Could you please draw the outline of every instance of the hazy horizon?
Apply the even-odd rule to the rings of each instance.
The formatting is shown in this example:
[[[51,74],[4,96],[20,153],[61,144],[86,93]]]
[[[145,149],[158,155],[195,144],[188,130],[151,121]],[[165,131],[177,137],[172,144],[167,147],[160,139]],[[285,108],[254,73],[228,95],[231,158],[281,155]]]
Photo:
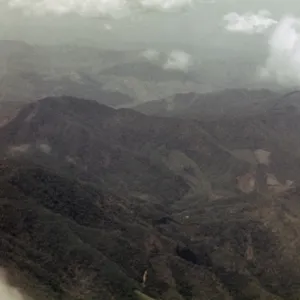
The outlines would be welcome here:
[[[165,49],[171,52],[183,52],[186,58],[179,58],[182,64],[183,60],[190,64],[186,57],[193,58],[198,64],[212,57],[224,61],[231,57],[242,60],[247,64],[257,64],[257,77],[264,80],[269,78],[285,85],[293,84],[300,85],[300,79],[298,75],[300,68],[300,36],[298,32],[300,11],[296,1],[270,0],[259,1],[241,0],[134,0],[130,1],[120,0],[113,0],[109,1],[101,0],[70,1],[64,0],[2,0],[0,3],[1,11],[0,15],[1,19],[0,39],[21,40],[31,44],[46,45],[61,45],[68,44],[121,50],[130,49],[139,49],[161,51]]]

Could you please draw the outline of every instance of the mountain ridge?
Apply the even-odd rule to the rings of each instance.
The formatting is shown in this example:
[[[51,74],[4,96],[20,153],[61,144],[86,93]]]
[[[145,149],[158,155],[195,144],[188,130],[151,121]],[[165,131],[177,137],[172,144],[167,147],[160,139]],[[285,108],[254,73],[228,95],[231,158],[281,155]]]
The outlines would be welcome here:
[[[116,299],[140,299],[146,295],[154,299],[173,300],[212,298],[228,300],[249,299],[298,299],[300,278],[298,253],[300,232],[299,180],[298,111],[285,110],[267,115],[206,121],[166,117],[148,116],[130,109],[116,110],[93,101],[69,97],[50,97],[27,105],[8,123],[0,128],[1,153],[0,174],[0,204],[2,215],[0,226],[3,241],[0,245],[3,265],[9,270],[20,270],[19,286],[26,287],[26,276],[31,283],[27,292],[35,299],[47,299],[47,291],[52,299],[96,299],[100,296]],[[33,294],[34,286],[41,294],[40,298]],[[289,180],[294,182],[289,185],[283,185]],[[17,278],[11,273],[13,283]]]

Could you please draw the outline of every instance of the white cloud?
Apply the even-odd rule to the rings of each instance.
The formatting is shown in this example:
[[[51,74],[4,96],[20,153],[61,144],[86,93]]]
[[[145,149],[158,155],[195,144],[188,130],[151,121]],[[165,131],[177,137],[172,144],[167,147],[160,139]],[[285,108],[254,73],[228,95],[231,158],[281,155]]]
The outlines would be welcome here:
[[[185,7],[190,6],[192,5],[194,1],[192,0],[140,0],[140,5],[145,8],[156,9],[158,9],[164,11],[170,11],[184,8]]]
[[[141,53],[141,56],[152,62],[162,62],[162,65],[163,69],[168,70],[180,70],[186,72],[188,71],[192,63],[192,56],[189,54],[183,51],[179,50],[174,50],[169,53],[166,53],[160,52],[154,49],[147,49]]]
[[[226,15],[222,18],[227,22],[225,29],[232,32],[240,32],[250,34],[258,33],[262,33],[279,22],[272,18],[270,12],[265,10],[261,10],[256,14],[250,12],[241,15],[235,12],[232,12]]]
[[[9,7],[15,9],[20,9],[27,14],[40,15],[51,14],[56,15],[77,14],[85,16],[110,15],[115,17],[122,16],[128,13],[125,9],[126,7],[126,1],[124,0],[69,0],[9,0]],[[122,8],[122,11],[119,10]]]
[[[169,70],[181,70],[187,72],[190,66],[191,66],[192,60],[192,56],[187,53],[183,51],[177,50],[173,50],[169,55],[167,61],[164,65],[164,69]]]
[[[300,85],[300,19],[289,16],[282,19],[277,26],[269,39],[269,56],[264,66],[259,69],[259,77],[262,79],[276,80],[278,83],[286,85]]]
[[[57,15],[76,14],[83,16],[99,16],[103,15],[118,18],[127,16],[136,11],[144,11],[152,10],[167,12],[173,12],[191,6],[195,0],[8,0],[9,7],[13,9],[19,9],[28,14],[40,15],[51,14]]]
[[[160,56],[160,52],[154,49],[148,49],[144,51],[141,54],[141,56],[145,58],[150,61],[154,61],[158,60]]]
[[[106,23],[104,25],[104,29],[108,31],[112,30],[112,26],[110,24]]]

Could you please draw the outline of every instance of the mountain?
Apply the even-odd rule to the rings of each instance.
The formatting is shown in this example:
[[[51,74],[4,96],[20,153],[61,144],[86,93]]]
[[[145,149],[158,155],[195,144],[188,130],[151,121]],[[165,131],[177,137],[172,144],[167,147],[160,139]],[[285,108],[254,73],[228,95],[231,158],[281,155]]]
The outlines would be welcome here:
[[[186,49],[179,44],[177,48],[190,54],[191,63],[187,69],[182,66],[183,70],[165,69],[166,64],[173,61],[172,54],[176,48],[171,47],[166,48],[161,45],[153,52],[159,56],[152,60],[147,55],[149,45],[138,46],[133,50],[111,50],[75,45],[64,45],[50,46],[32,45],[18,41],[0,41],[0,102],[15,101],[27,102],[50,96],[58,96],[68,95],[81,98],[97,100],[101,103],[117,107],[128,107],[148,101],[167,98],[178,94],[191,93],[205,93],[222,90],[228,88],[257,88],[266,83],[259,82],[256,72],[259,62],[254,60],[248,61],[238,53],[227,50],[225,56],[221,58],[218,53],[209,48],[200,55],[198,48]],[[97,95],[106,93],[108,98],[117,100],[102,102]],[[183,64],[178,57],[179,66]],[[276,83],[270,87],[275,88]]]
[[[194,85],[193,78],[180,71],[165,71],[162,66],[153,64],[141,55],[143,49],[125,51],[107,50],[89,47],[69,46],[35,46],[17,41],[0,41],[0,98],[0,102],[15,101],[27,102],[49,96],[57,96],[68,95],[81,98],[94,99],[102,103],[99,94],[107,93],[105,99],[110,99],[102,104],[118,107],[159,97],[172,95],[174,87],[177,92],[186,91]]]
[[[106,105],[117,106],[133,103],[134,99],[123,93],[116,91],[110,91],[103,89],[103,84],[93,77],[95,68],[98,72],[106,67],[110,67],[119,61],[115,57],[116,53],[112,51],[108,53],[93,49],[86,48],[78,49],[70,47],[32,46],[22,42],[14,41],[0,41],[0,64],[1,68],[0,75],[0,99],[1,103],[12,102],[28,102],[48,96],[55,96],[70,95],[78,97],[95,99],[101,102],[101,98]],[[121,56],[124,61],[126,59]]]
[[[26,104],[26,103],[15,101],[2,101],[4,102],[0,102],[0,127],[4,126],[6,124],[10,121],[17,115],[21,108],[25,106]]]
[[[127,95],[116,91],[105,91],[99,83],[84,74],[76,73],[76,72],[64,75],[60,77],[56,76],[53,77],[36,73],[24,72],[20,72],[17,74],[12,74],[3,76],[0,86],[2,92],[0,94],[1,102],[28,102],[42,98],[46,96],[52,96],[71,95],[79,97],[84,97],[98,100],[101,103],[112,106],[120,106],[132,103],[134,100]],[[20,93],[20,90],[27,91],[24,93]],[[15,89],[17,84],[20,89]]]
[[[0,129],[1,153],[0,173],[1,241],[0,246],[2,266],[8,271],[10,282],[34,299],[158,299],[295,299],[299,296],[300,264],[298,252],[300,246],[299,165],[299,111],[282,105],[275,109],[246,116],[201,120],[170,117],[150,116],[128,109],[114,109],[93,101],[69,97],[49,97],[24,106],[17,115]]]
[[[133,108],[140,112],[150,115],[167,116],[204,119],[214,119],[236,117],[240,115],[254,115],[262,113],[273,107],[280,98],[283,98],[284,92],[277,92],[264,89],[253,90],[249,89],[227,89],[221,91],[209,93],[180,93],[167,98],[155,101],[151,101],[137,105]]]

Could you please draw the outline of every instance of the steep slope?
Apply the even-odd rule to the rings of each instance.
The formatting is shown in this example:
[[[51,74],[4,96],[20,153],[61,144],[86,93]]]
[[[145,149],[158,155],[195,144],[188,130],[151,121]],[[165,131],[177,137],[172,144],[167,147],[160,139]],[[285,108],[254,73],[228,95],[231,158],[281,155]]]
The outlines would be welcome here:
[[[41,293],[46,290],[55,298],[59,296],[63,299],[93,299],[99,297],[119,299],[145,299],[149,296],[155,299],[298,299],[300,291],[300,263],[298,255],[300,240],[299,173],[299,115],[297,111],[282,110],[244,118],[231,118],[206,122],[149,116],[127,109],[116,110],[91,101],[68,97],[45,99],[27,106],[11,121],[0,129],[1,152],[2,156],[0,179],[1,230],[4,242],[0,244],[3,255],[2,263],[8,270],[20,270]],[[12,282],[29,286],[22,277],[18,282],[11,271]]]
[[[137,125],[139,121],[143,122],[143,116],[130,111],[124,111],[120,112],[92,101],[85,103],[81,100],[69,97],[63,98],[48,98],[27,107],[9,124],[1,130],[0,139],[5,142],[2,146],[3,151],[8,151],[8,155],[24,154],[49,167],[54,166],[67,172],[73,171],[83,180],[106,184],[116,190],[128,191],[129,185],[131,192],[139,192],[147,194],[155,193],[158,197],[165,196],[165,198],[178,198],[188,189],[183,180],[176,176],[155,157],[151,157],[150,151],[164,141],[161,141],[154,131],[152,135],[154,139],[144,144],[143,132],[138,135]],[[144,120],[147,122],[139,124],[146,130],[151,130],[151,120]],[[165,195],[160,194],[160,187],[164,189]],[[146,152],[140,151],[143,146]]]
[[[265,297],[269,299],[288,299],[292,295],[298,295],[299,270],[298,266],[299,233],[297,229],[299,221],[298,191],[283,195],[275,199],[258,196],[244,197],[213,202],[201,201],[197,207],[181,211],[190,217],[181,222],[163,221],[158,218],[161,213],[161,208],[155,206],[151,201],[142,202],[135,198],[122,198],[89,185],[82,184],[71,178],[62,177],[39,167],[19,161],[13,162],[1,162],[1,190],[0,205],[2,214],[1,223],[1,263],[9,272],[11,282],[36,299],[91,299],[99,297],[114,297],[114,299],[135,299],[137,290],[155,298],[170,299],[191,299],[191,297],[203,297],[223,299],[239,299],[243,298],[260,299]],[[149,213],[156,221],[154,225],[148,217]],[[180,216],[174,213],[173,218],[181,220]]]
[[[22,107],[23,108],[26,104],[26,103],[15,101],[9,101],[7,102],[3,101],[5,102],[0,102],[0,127],[4,126],[6,124],[16,116]]]
[[[123,192],[140,193],[162,197],[172,202],[184,195],[198,193],[212,196],[211,185],[215,185],[216,190],[221,189],[227,184],[228,190],[233,192],[235,188],[235,177],[252,165],[237,158],[210,136],[197,121],[185,121],[170,119],[148,117],[130,110],[114,110],[91,101],[84,102],[78,99],[65,97],[60,99],[47,98],[26,108],[9,124],[0,131],[0,139],[4,141],[1,148],[9,155],[26,154],[47,166],[55,166],[67,171],[74,170],[82,180],[106,183]],[[220,164],[213,164],[216,156]],[[225,177],[228,171],[230,176]]]
[[[202,194],[210,197],[221,196],[235,193],[237,177],[256,171],[256,176],[272,174],[283,184],[288,180],[297,182],[299,178],[296,167],[299,162],[298,147],[297,113],[273,113],[266,115],[207,122],[146,116],[127,109],[117,110],[99,105],[94,101],[85,102],[77,98],[65,97],[63,98],[46,98],[23,109],[17,117],[0,131],[0,138],[3,142],[2,149],[8,156],[22,154],[31,157],[45,165],[59,167],[67,172],[73,170],[83,180],[113,184],[115,190],[132,193],[143,193],[175,200],[179,198]],[[264,162],[259,155],[269,155],[269,161]],[[120,178],[116,186],[116,178]],[[284,145],[281,139],[286,139]],[[177,189],[173,189],[176,182]]]
[[[101,192],[92,187],[86,187],[75,181],[63,178],[34,166],[6,161],[1,164],[1,240],[1,264],[7,268],[8,272],[12,269],[17,269],[20,273],[20,280],[26,292],[39,299],[56,299],[61,296],[65,299],[90,299],[95,293],[108,297],[120,295],[121,299],[131,298],[135,284],[124,272],[121,267],[97,250],[96,245],[91,245],[92,238],[87,237],[94,233],[94,242],[97,235],[103,243],[109,242],[105,236],[110,230],[113,235],[114,228],[120,230],[125,223],[117,217],[119,211],[121,219],[126,219],[127,212],[122,209],[122,201],[114,196]],[[105,226],[106,233],[102,231],[105,223],[111,227]],[[30,283],[24,281],[25,275]],[[111,208],[112,216],[108,213]],[[107,246],[107,250],[114,250]],[[108,204],[113,200],[114,204]]]
[[[11,283],[18,286],[24,293],[36,299],[95,299],[102,298],[125,299],[143,299],[148,294],[166,299],[183,299],[185,286],[176,269],[180,268],[192,276],[202,281],[201,287],[209,296],[218,296],[222,299],[230,299],[227,290],[218,288],[221,283],[212,272],[200,266],[193,268],[184,260],[177,257],[175,250],[178,236],[164,235],[154,227],[149,216],[158,217],[162,210],[150,201],[142,202],[138,199],[120,197],[90,185],[81,183],[71,177],[61,177],[47,170],[23,161],[6,161],[1,163],[0,176],[1,192],[0,197],[1,221],[0,227],[1,237],[1,264],[8,272]]]

